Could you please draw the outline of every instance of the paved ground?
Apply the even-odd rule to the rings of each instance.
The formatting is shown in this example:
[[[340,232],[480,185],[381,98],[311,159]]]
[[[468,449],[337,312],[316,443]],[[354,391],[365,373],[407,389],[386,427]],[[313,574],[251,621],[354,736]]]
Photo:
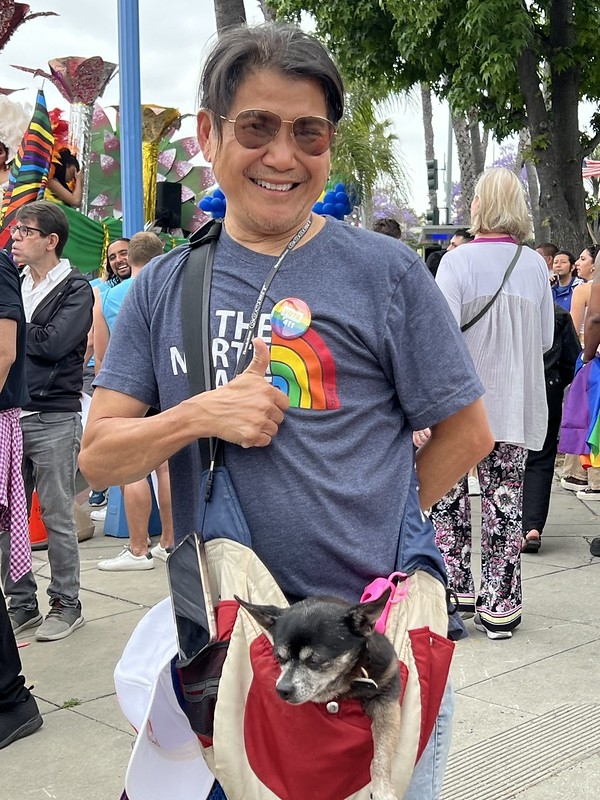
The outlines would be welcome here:
[[[493,642],[471,628],[472,636],[457,646],[453,669],[457,700],[453,749],[442,800],[597,800],[600,796],[600,559],[589,556],[589,541],[600,532],[600,503],[587,505],[555,483],[550,518],[541,552],[523,557],[525,611],[523,623],[511,640]],[[149,607],[167,594],[165,564],[143,573],[105,573],[95,569],[98,559],[116,554],[124,541],[103,536],[100,524],[93,539],[82,544],[82,598],[86,625],[67,639],[52,643],[34,642],[30,630],[18,638],[28,645],[20,650],[28,684],[32,684],[46,722],[40,731],[0,752],[0,800],[118,800],[134,735],[115,701],[112,671],[132,630]],[[35,553],[35,568],[39,581],[41,605],[45,612],[44,590],[49,578],[45,552]]]

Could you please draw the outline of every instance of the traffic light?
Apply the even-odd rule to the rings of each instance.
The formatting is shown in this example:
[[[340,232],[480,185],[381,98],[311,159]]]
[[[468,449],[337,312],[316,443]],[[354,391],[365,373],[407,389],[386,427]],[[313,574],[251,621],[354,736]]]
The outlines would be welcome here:
[[[426,214],[426,218],[427,224],[434,225],[439,225],[439,208],[435,207],[428,210]]]
[[[438,190],[437,159],[426,160],[427,174],[428,190],[431,192]]]

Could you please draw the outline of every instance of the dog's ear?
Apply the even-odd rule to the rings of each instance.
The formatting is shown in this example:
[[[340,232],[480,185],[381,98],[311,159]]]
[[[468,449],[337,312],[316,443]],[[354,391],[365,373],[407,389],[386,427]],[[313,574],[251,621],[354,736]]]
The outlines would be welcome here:
[[[250,613],[263,629],[269,630],[283,613],[284,609],[269,605],[262,605],[252,604],[242,600],[235,594],[234,599],[246,610]]]
[[[348,609],[345,616],[351,629],[355,632],[365,636],[369,636],[373,633],[376,623],[384,609],[389,599],[391,592],[390,586],[380,597],[372,601],[357,604]]]

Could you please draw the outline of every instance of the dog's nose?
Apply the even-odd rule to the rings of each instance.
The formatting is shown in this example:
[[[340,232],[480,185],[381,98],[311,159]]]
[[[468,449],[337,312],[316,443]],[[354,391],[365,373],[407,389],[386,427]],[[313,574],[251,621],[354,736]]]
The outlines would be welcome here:
[[[276,686],[276,690],[281,699],[285,701],[289,701],[293,693],[293,688],[291,684],[279,684]]]

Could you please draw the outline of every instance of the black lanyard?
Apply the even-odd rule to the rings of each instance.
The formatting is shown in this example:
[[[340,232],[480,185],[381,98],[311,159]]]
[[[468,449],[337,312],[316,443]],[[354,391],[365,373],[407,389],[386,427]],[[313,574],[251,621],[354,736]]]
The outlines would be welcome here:
[[[243,342],[242,347],[235,371],[234,378],[243,370],[244,364],[264,301],[267,292],[271,284],[281,265],[288,254],[302,239],[309,229],[312,223],[312,215],[307,221],[288,243],[267,275],[260,291],[250,318],[247,331]]]

